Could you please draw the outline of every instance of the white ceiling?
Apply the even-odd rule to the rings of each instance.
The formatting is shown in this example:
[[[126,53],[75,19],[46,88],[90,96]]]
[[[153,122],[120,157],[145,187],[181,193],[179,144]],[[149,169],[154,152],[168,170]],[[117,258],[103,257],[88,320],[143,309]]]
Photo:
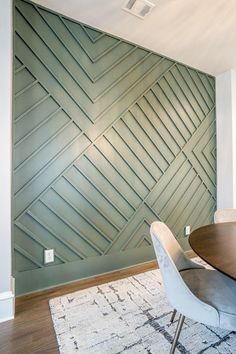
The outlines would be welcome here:
[[[117,36],[161,54],[196,68],[213,75],[217,75],[232,68],[236,68],[236,0],[152,0],[156,5],[152,13],[143,20],[136,17],[122,10],[123,0],[33,0],[37,3],[55,11],[61,13],[79,21],[106,32]]]

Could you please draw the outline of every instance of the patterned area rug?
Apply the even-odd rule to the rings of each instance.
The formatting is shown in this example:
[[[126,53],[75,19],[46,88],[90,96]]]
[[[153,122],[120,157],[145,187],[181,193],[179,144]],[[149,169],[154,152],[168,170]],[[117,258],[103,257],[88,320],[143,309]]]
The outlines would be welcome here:
[[[118,353],[133,354],[141,353],[158,354],[165,354],[169,352],[177,322],[170,324],[172,309],[165,296],[162,285],[161,275],[159,270],[150,271],[124,279],[80,291],[50,300],[50,306],[56,334],[61,354],[83,353],[112,354]],[[187,319],[184,323],[176,353],[193,354],[229,354],[236,353],[236,334],[226,331],[197,323]]]

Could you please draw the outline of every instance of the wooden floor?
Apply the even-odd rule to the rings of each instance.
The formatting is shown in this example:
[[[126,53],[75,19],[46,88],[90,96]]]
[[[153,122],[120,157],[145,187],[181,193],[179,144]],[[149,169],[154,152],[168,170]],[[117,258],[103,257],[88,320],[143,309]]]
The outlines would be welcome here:
[[[43,292],[25,296],[16,299],[16,315],[14,320],[9,321],[0,324],[0,354],[31,354],[35,353],[40,354],[58,354],[57,343],[50,314],[48,302],[52,298],[100,284],[123,278],[149,270],[157,268],[157,263],[153,261],[148,263],[123,270],[81,281],[49,290]]]

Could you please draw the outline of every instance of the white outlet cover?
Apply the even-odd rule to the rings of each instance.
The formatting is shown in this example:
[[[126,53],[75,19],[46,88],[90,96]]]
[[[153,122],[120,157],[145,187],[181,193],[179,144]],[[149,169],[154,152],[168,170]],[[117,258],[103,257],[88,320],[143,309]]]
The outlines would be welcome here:
[[[54,249],[46,249],[48,250],[44,250],[44,262],[45,264],[54,262]]]
[[[185,236],[186,236],[190,235],[191,229],[190,225],[186,226],[185,227],[184,232]]]

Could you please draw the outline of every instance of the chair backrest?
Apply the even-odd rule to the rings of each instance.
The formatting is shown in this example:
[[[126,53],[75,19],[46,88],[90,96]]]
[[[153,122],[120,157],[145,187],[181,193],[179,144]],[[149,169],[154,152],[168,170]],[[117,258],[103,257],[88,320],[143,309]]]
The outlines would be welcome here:
[[[174,263],[178,271],[189,269],[193,268],[193,263],[195,268],[198,266],[190,260],[185,254],[174,236],[168,227],[164,223],[160,222],[155,222],[151,227],[151,231],[158,231],[158,235],[157,233],[156,236],[170,256]]]
[[[153,244],[157,259],[160,269],[167,297],[172,306],[178,311],[184,315],[194,320],[212,325],[216,325],[217,321],[219,321],[219,316],[216,309],[198,299],[190,290],[182,278],[179,271],[193,267],[188,267],[189,261],[170,230],[164,223],[157,221],[152,223],[150,231]]]
[[[227,208],[229,209],[220,209],[215,212],[214,217],[214,221],[215,223],[230,222],[236,222],[236,209],[231,209]]]

